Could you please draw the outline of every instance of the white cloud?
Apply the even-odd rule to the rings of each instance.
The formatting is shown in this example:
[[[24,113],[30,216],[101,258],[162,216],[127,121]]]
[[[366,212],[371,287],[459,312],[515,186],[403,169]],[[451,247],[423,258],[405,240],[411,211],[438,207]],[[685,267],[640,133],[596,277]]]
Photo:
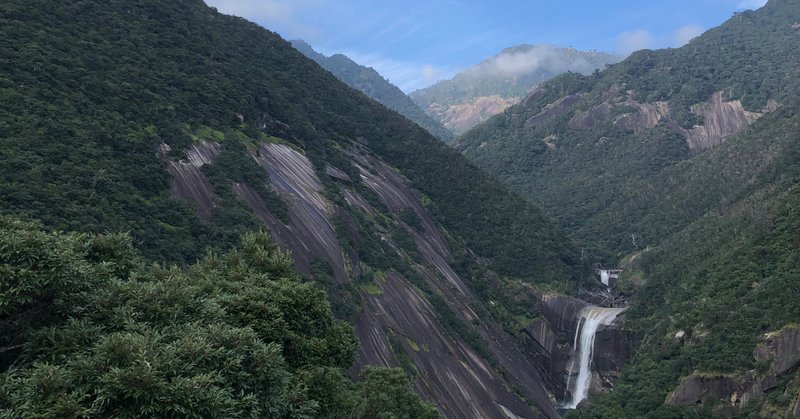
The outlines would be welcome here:
[[[431,81],[433,80],[438,76],[439,72],[436,68],[430,65],[425,65],[422,69],[421,74],[423,79],[427,81]]]
[[[643,49],[654,48],[655,40],[652,34],[646,30],[641,29],[631,32],[623,32],[619,37],[617,44],[617,48],[619,52],[625,55],[628,55],[633,52]]]
[[[216,8],[222,13],[243,17],[249,20],[256,21],[262,24],[268,29],[280,32],[289,38],[311,39],[317,37],[319,33],[317,29],[298,20],[297,13],[318,4],[318,0],[205,0],[208,5]]]
[[[738,2],[736,8],[741,10],[744,9],[752,9],[754,10],[763,7],[767,2],[767,0],[743,0]]]
[[[387,58],[378,54],[362,54],[352,51],[344,51],[343,54],[347,56],[357,63],[365,66],[374,68],[378,73],[405,92],[410,92],[417,89],[425,87],[438,80],[452,76],[456,70],[432,66],[423,62],[406,61]]]
[[[563,48],[547,45],[535,45],[516,49],[512,51],[506,51],[489,59],[484,61],[477,66],[467,71],[471,74],[494,77],[514,77],[532,73],[538,69],[544,69],[550,72],[559,73],[570,71],[588,74],[595,70],[595,66],[585,59],[579,56],[571,54],[565,54]]]
[[[687,25],[678,29],[673,35],[672,40],[673,45],[678,47],[682,46],[686,44],[693,39],[702,34],[705,30],[702,26],[696,25]]]

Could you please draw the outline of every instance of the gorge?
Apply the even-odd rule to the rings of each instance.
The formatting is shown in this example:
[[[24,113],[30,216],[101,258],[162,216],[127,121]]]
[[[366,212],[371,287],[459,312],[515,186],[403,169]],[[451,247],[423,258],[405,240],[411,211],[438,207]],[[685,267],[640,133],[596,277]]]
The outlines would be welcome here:
[[[800,1],[772,0],[759,10],[743,12],[680,48],[638,52],[606,69],[556,76],[508,108],[448,144],[367,93],[379,74],[336,56],[326,64],[354,74],[349,86],[273,32],[241,18],[223,15],[200,0],[26,0],[0,3],[0,311],[0,417],[89,417],[514,418],[567,418],[800,417],[800,195]],[[404,99],[395,88],[388,97]]]

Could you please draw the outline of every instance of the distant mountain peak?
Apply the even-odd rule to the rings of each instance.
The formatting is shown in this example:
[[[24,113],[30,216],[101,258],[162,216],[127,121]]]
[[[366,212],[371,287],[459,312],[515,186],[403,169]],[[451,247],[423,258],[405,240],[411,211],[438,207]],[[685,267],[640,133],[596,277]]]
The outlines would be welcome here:
[[[439,82],[427,88],[410,93],[411,98],[430,115],[438,120],[456,134],[462,133],[508,107],[518,102],[540,84],[567,71],[588,74],[599,68],[620,61],[621,57],[608,53],[593,51],[580,51],[573,48],[543,44],[521,44],[504,49],[499,53],[455,75],[452,79]]]

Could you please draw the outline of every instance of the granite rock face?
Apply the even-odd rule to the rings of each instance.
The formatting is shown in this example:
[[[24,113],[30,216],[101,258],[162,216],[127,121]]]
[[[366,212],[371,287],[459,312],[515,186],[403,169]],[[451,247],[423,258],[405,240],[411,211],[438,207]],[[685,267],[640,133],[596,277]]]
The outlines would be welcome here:
[[[283,144],[263,143],[249,153],[269,176],[270,186],[289,208],[289,222],[285,223],[276,217],[252,185],[237,182],[230,186],[235,196],[243,201],[270,231],[275,240],[293,256],[297,270],[310,275],[315,262],[323,260],[330,266],[334,287],[355,287],[360,294],[360,312],[354,313],[353,323],[360,341],[358,356],[352,371],[356,376],[366,365],[410,367],[414,371],[416,391],[423,397],[434,403],[445,417],[508,418],[557,418],[550,375],[557,375],[563,367],[552,369],[553,352],[558,353],[556,335],[547,324],[533,332],[544,345],[541,359],[529,356],[527,348],[486,315],[482,303],[452,265],[454,258],[445,232],[424,206],[422,194],[411,187],[403,176],[368,150],[365,141],[355,141],[343,152],[358,171],[360,180],[331,165],[319,171],[301,151]],[[173,196],[188,202],[207,220],[212,220],[215,197],[200,168],[213,163],[220,147],[213,142],[188,149],[186,161],[170,161],[167,167],[173,178]],[[349,211],[356,209],[364,214],[370,225],[357,234],[373,234],[386,246],[382,251],[392,251],[405,260],[414,260],[411,272],[377,272],[363,263],[358,252],[342,244],[337,229],[347,229],[354,221]],[[426,292],[436,293],[459,321],[480,338],[482,349],[441,322],[440,311],[428,298]],[[405,230],[414,243],[418,254],[411,258],[380,222]],[[342,185],[342,200],[334,203],[326,194],[322,175]],[[573,317],[581,306],[577,301],[567,300],[568,309],[553,307],[553,312]],[[365,198],[354,182],[358,182],[373,193],[372,201]],[[401,220],[412,211],[418,221],[413,227]],[[372,206],[378,198],[383,206],[383,213]],[[369,275],[374,279],[363,287]],[[343,225],[335,225],[336,216]],[[161,157],[169,158],[165,149]]]

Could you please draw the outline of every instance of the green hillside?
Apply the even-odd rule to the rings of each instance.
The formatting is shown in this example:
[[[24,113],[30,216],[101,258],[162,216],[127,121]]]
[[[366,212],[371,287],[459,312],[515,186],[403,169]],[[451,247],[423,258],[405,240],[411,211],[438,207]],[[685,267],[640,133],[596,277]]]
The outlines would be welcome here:
[[[480,254],[494,259],[501,272],[523,276],[539,270],[530,258],[552,262],[553,269],[573,278],[576,274],[568,243],[543,216],[416,126],[344,85],[275,35],[241,19],[219,15],[196,0],[177,2],[144,1],[76,2],[47,8],[44,1],[2,5],[2,103],[0,110],[3,161],[0,206],[4,212],[41,220],[51,228],[96,232],[129,230],[146,255],[156,259],[191,260],[220,238],[227,238],[229,229],[250,221],[228,201],[213,224],[204,224],[184,206],[169,197],[166,164],[156,156],[157,146],[166,141],[175,157],[196,138],[216,130],[222,135],[231,130],[258,140],[260,131],[300,146],[320,169],[338,157],[337,145],[361,137],[369,139],[371,149],[396,168],[433,201],[433,212],[443,225],[468,241]]]
[[[563,225],[577,242],[604,255],[606,263],[627,264],[617,290],[631,301],[626,322],[641,338],[634,359],[623,371],[612,392],[593,398],[588,408],[572,413],[568,417],[789,417],[800,390],[796,369],[773,376],[771,360],[759,360],[753,353],[768,338],[800,321],[796,296],[800,286],[798,191],[800,180],[800,122],[796,97],[800,90],[798,58],[800,7],[796,2],[773,0],[759,10],[740,13],[679,49],[637,52],[625,61],[593,76],[565,75],[547,83],[520,104],[461,137],[459,147],[474,162],[542,206]],[[701,377],[723,377],[730,389],[699,386],[696,404],[670,403],[681,383],[692,374]],[[698,142],[698,125],[708,133],[721,127],[716,141]],[[736,388],[736,384],[765,390],[746,404],[741,397],[750,387]],[[756,115],[739,126],[730,122]]]
[[[678,184],[672,174],[680,171],[680,164],[715,144],[695,146],[685,138],[684,131],[705,123],[704,114],[692,111],[693,106],[703,107],[719,91],[724,104],[739,100],[744,108],[737,112],[765,112],[771,102],[776,106],[791,101],[800,89],[800,60],[794,52],[800,40],[800,33],[791,26],[800,19],[800,6],[790,1],[772,1],[762,9],[740,13],[720,27],[710,30],[682,48],[639,52],[605,71],[586,77],[570,74],[548,82],[522,103],[461,137],[457,147],[475,163],[534,202],[539,204],[577,239],[607,253],[609,261],[618,259],[631,251],[656,244],[668,234],[677,231],[726,197],[714,192],[704,195],[700,202],[684,200],[680,208],[669,207],[666,214],[656,209]],[[723,123],[731,112],[721,109],[711,123]],[[691,182],[713,185],[701,176]]]
[[[243,19],[221,15],[198,0],[134,0],[49,2],[36,0],[0,5],[0,216],[42,223],[42,227],[21,227],[13,220],[1,236],[13,242],[0,248],[3,378],[0,406],[8,416],[198,416],[341,417],[345,409],[360,417],[412,417],[433,414],[427,399],[445,414],[459,409],[512,410],[531,415],[555,415],[539,375],[520,352],[517,331],[538,315],[536,307],[515,297],[529,294],[531,285],[575,291],[589,272],[571,241],[546,216],[420,127],[339,81],[275,34]],[[294,260],[304,273],[298,279],[272,245],[246,262],[240,254],[254,231],[269,227],[275,237],[317,245],[321,218],[331,222],[330,258],[295,251]],[[295,217],[315,209],[298,203],[297,195],[281,195],[268,162],[268,146],[294,156],[307,178],[321,183],[313,192],[322,210],[304,226]],[[129,237],[132,262],[116,268],[115,249],[93,248],[93,241],[117,240],[119,233]],[[381,189],[363,179],[370,175],[405,193],[413,208],[389,208]],[[439,384],[432,367],[461,375],[461,389]],[[420,320],[406,327],[406,335],[419,334],[416,341],[400,337],[396,318]],[[227,362],[266,363],[243,376]],[[206,199],[206,207],[179,196],[182,185]],[[501,401],[471,407],[460,400],[490,395]],[[39,237],[41,242],[23,246],[13,241],[18,235]],[[360,345],[356,346],[351,329],[331,316],[352,322]],[[275,288],[288,293],[286,301],[273,301]],[[282,260],[277,273],[262,258]],[[384,346],[364,349],[373,335]],[[437,249],[419,249],[417,244],[434,242]],[[382,318],[373,314],[381,307],[392,308]],[[400,367],[404,370],[369,368],[375,364]],[[295,331],[289,323],[296,316],[302,320]],[[206,392],[190,393],[192,386],[202,386]],[[296,232],[306,228],[311,239]]]
[[[440,123],[429,116],[396,86],[392,84],[372,68],[363,66],[353,61],[345,55],[337,54],[328,57],[315,51],[310,45],[300,40],[292,40],[292,45],[309,58],[313,60],[348,85],[358,90],[392,110],[397,112],[424,128],[433,135],[445,142],[451,142],[454,136]]]

